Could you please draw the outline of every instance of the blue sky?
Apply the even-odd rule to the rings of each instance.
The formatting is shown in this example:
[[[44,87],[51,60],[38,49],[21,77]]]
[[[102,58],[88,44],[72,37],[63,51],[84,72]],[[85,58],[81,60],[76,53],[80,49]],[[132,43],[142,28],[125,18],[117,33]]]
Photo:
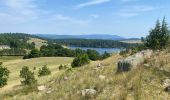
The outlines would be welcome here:
[[[148,32],[153,26],[158,18],[161,19],[166,15],[167,22],[170,22],[170,13],[169,8],[170,0],[0,0],[0,32],[21,32],[33,34],[71,34],[75,35],[82,34],[107,34],[118,35],[126,37],[136,37],[147,36]]]

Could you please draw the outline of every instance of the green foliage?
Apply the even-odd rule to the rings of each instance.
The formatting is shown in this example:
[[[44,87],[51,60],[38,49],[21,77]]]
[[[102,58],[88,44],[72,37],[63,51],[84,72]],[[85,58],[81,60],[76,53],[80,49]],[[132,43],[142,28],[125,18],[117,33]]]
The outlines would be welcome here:
[[[100,54],[95,50],[88,49],[87,52],[87,54],[90,60],[94,60],[93,61],[101,59],[100,58]]]
[[[9,77],[9,73],[10,73],[8,69],[4,67],[2,67],[2,62],[0,65],[0,88],[6,85],[7,85],[8,77]]]
[[[31,72],[27,66],[24,66],[20,72],[20,77],[24,79],[25,80],[21,81],[21,84],[29,86],[33,86],[33,85],[37,84],[37,80],[36,80],[33,72]]]
[[[139,44],[133,44],[125,43],[118,41],[110,40],[106,40],[92,39],[58,39],[54,41],[57,43],[63,45],[67,45],[79,47],[88,47],[103,48],[125,48],[132,47],[137,45]]]
[[[11,47],[11,48],[24,49],[33,49],[34,47],[34,45],[27,43],[27,40],[29,40],[29,37],[34,37],[34,36],[26,34],[20,33],[1,33],[0,36],[0,45],[7,45]]]
[[[90,62],[87,54],[81,54],[83,55],[79,55],[76,57],[75,58],[72,63],[71,65],[74,69],[74,67],[78,67],[88,64]]]
[[[40,69],[39,68],[39,73],[38,71],[39,75],[37,76],[45,76],[51,74],[51,72],[49,68],[45,65]]]
[[[0,51],[0,56],[22,56],[26,55],[26,50],[15,48],[11,48],[13,49],[5,49]]]
[[[144,43],[147,48],[154,49],[154,50],[158,49],[162,49],[166,48],[169,43],[170,31],[167,24],[165,20],[165,17],[162,22],[162,24],[160,24],[159,20],[157,21],[154,29],[150,29],[152,30],[150,31],[148,36],[144,39],[143,40]]]
[[[104,52],[103,56],[102,54],[102,59],[105,59],[111,56],[110,53]]]
[[[26,54],[23,58],[23,59],[34,58],[40,57],[40,53],[38,49],[34,49],[32,50],[31,51],[27,56]]]
[[[47,57],[53,56],[68,57],[73,57],[75,53],[73,52],[75,51],[62,47],[61,45],[49,43],[46,47],[45,45],[40,48],[41,55],[44,56],[49,56]]]
[[[60,70],[67,69],[68,68],[67,65],[64,65],[60,64],[59,69]]]

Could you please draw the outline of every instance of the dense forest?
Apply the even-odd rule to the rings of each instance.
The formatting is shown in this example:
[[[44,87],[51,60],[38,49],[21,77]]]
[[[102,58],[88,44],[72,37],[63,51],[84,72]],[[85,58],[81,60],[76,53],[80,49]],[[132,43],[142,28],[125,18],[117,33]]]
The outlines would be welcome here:
[[[63,45],[71,46],[82,47],[88,47],[103,48],[128,48],[133,47],[139,45],[137,44],[130,44],[117,41],[111,40],[107,40],[91,39],[56,39],[58,40],[53,40],[57,43]]]
[[[0,45],[7,45],[11,47],[11,48],[26,49],[33,49],[34,47],[34,45],[32,44],[27,43],[27,42],[29,39],[29,37],[35,37],[32,35],[20,33],[1,33],[0,36]]]
[[[12,49],[4,49],[0,50],[0,54],[1,56],[3,55],[8,56],[8,55],[12,56],[11,55],[13,56],[24,55],[26,54],[26,50],[31,50],[35,48],[35,44],[33,43],[30,44],[26,42],[29,40],[29,37],[37,37],[32,35],[21,33],[0,33],[0,45],[6,45],[10,47]]]

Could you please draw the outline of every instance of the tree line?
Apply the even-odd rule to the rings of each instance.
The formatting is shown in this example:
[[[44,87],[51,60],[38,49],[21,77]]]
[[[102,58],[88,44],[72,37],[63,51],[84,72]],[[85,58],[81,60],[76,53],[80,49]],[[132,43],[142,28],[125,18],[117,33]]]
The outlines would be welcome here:
[[[94,61],[97,60],[104,59],[110,56],[110,54],[106,52],[105,53],[101,55],[100,53],[95,50],[88,49],[88,50],[77,49],[73,50],[66,48],[65,48],[58,44],[48,43],[50,44],[41,46],[40,50],[36,49],[31,50],[31,52],[23,57],[25,59],[33,58],[42,57],[76,57],[82,54],[87,54],[89,58],[89,59]]]
[[[58,40],[53,40],[57,43],[63,45],[71,46],[82,47],[88,47],[103,48],[128,48],[133,47],[138,45],[140,44],[137,44],[133,43],[135,44],[124,43],[119,41],[109,40],[92,39],[56,39]]]

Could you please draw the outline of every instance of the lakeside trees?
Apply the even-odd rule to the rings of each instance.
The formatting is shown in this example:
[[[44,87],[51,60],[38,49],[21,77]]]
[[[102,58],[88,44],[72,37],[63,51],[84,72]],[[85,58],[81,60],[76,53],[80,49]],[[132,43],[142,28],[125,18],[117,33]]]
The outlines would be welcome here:
[[[106,52],[102,55],[97,52],[96,50],[92,50],[88,49],[88,50],[77,49],[73,50],[66,48],[62,47],[61,45],[55,44],[50,44],[46,46],[45,45],[40,48],[40,50],[35,49],[31,50],[31,52],[27,55],[24,56],[23,59],[35,58],[40,57],[75,57],[81,54],[87,54],[90,60],[94,60],[93,61],[102,59],[106,58],[110,56],[110,54]]]
[[[111,40],[107,40],[91,39],[56,39],[58,40],[54,40],[54,42],[58,43],[58,44],[71,46],[82,47],[87,47],[102,48],[128,48],[133,47],[139,45],[137,44],[133,44],[125,43],[118,41]]]

